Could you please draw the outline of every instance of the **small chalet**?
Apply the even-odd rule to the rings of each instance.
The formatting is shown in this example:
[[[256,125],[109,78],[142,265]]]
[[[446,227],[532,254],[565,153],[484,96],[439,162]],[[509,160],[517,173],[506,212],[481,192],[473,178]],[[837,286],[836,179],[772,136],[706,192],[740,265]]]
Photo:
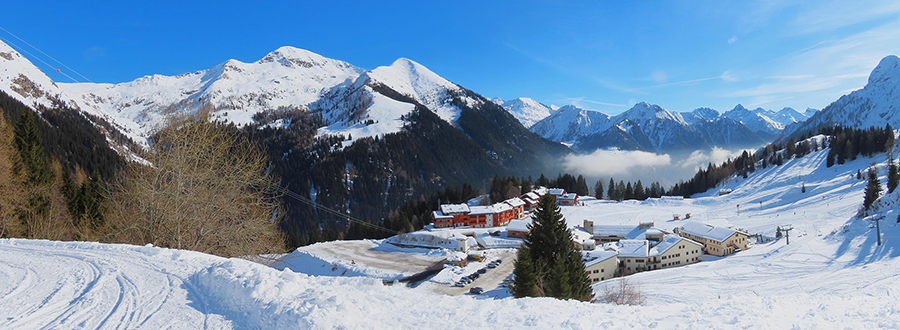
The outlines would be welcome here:
[[[506,228],[507,228],[507,237],[516,237],[521,238],[525,236],[530,231],[529,227],[531,223],[530,219],[527,220],[523,219],[516,219],[510,221]]]
[[[704,245],[704,251],[709,254],[719,256],[724,256],[729,255],[737,251],[744,250],[749,248],[749,235],[745,233],[735,230],[721,227],[715,227],[699,222],[689,221],[674,230],[676,234],[696,241]]]
[[[525,202],[524,209],[526,211],[530,211],[534,209],[538,204],[540,200],[541,196],[536,192],[532,191],[532,192],[527,193],[520,198]]]

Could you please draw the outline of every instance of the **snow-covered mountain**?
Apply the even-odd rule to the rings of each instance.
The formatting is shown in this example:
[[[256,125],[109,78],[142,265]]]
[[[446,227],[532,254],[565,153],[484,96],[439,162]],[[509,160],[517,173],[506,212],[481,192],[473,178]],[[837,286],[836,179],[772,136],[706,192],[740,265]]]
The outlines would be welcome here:
[[[317,100],[322,92],[336,85],[359,76],[364,70],[344,62],[332,59],[304,50],[292,47],[282,47],[253,63],[246,63],[231,59],[210,69],[174,76],[152,75],[129,82],[117,84],[78,83],[59,85],[73,96],[82,110],[105,117],[121,127],[134,140],[140,142],[173,111],[195,111],[204,107],[211,108],[213,114],[238,124],[250,123],[255,113],[282,108],[302,108]]]
[[[545,105],[530,98],[521,97],[516,99],[495,101],[515,117],[527,128],[531,128],[534,124],[551,115],[555,110],[550,106]]]
[[[0,68],[2,72],[0,76],[0,91],[4,92],[28,106],[39,105],[50,107],[55,103],[63,102],[71,106],[76,102],[57,84],[18,52],[8,45],[0,41]]]
[[[600,148],[615,148],[629,150],[640,150],[665,153],[690,151],[715,147],[724,148],[746,148],[759,146],[774,139],[786,126],[807,120],[807,113],[816,113],[816,109],[807,109],[804,114],[788,107],[776,112],[760,108],[749,110],[739,104],[733,109],[723,113],[711,108],[698,108],[691,112],[673,112],[658,106],[641,102],[620,115],[610,116],[596,111],[580,109],[573,106],[567,106],[532,126],[530,130],[548,139],[569,145],[579,152],[588,153]]]
[[[461,95],[462,88],[409,59],[402,58],[387,66],[383,66],[363,73],[352,80],[348,80],[323,92],[321,97],[309,106],[311,110],[322,113],[327,126],[320,128],[320,134],[342,134],[351,136],[355,139],[400,131],[403,124],[401,117],[413,111],[417,103],[423,105],[445,121],[455,125],[462,111],[452,103],[454,95]],[[480,106],[484,101],[463,97],[465,103],[474,106]]]
[[[610,116],[604,113],[598,111],[582,109],[572,105],[566,105],[544,119],[539,121],[529,128],[531,131],[553,141],[562,142],[570,145],[576,143],[581,137],[597,132],[594,130],[603,127],[609,122]]]
[[[788,127],[785,131],[785,136],[796,136],[808,133],[829,125],[840,125],[849,127],[866,128],[874,126],[883,127],[887,124],[891,124],[895,128],[900,127],[900,59],[896,55],[884,57],[872,71],[865,87],[843,96],[820,111],[815,113],[805,122]]]
[[[573,106],[567,106],[533,126],[531,130],[551,140],[567,144],[579,152],[589,153],[597,149],[614,148],[629,150],[639,150],[664,153],[680,153],[715,147],[730,148],[740,148],[760,146],[766,142],[738,121],[720,115],[716,110],[705,108],[698,109],[690,113],[673,112],[656,105],[641,102],[621,114],[612,117],[600,112],[580,109]]]
[[[779,134],[784,129],[784,125],[770,117],[773,113],[764,109],[760,108],[752,110],[747,109],[740,104],[738,104],[731,110],[725,112],[721,115],[724,117],[735,119],[743,124],[753,131],[765,137],[770,140]]]

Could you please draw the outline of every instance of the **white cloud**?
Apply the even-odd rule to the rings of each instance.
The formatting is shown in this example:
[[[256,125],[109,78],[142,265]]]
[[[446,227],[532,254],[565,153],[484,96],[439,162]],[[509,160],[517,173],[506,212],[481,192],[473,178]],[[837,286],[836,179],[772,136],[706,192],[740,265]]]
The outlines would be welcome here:
[[[654,81],[658,83],[662,83],[666,82],[668,77],[665,71],[660,70],[656,70],[658,71],[653,72],[652,77]]]
[[[643,151],[600,150],[599,149],[588,155],[569,155],[564,160],[564,166],[567,171],[571,173],[579,173],[591,177],[597,177],[620,176],[636,170],[643,170],[654,167],[665,166],[671,164],[671,157],[665,153],[661,155]]]
[[[728,44],[734,44],[738,40],[737,36],[733,36],[727,40]]]
[[[565,172],[583,175],[590,181],[607,180],[611,177],[617,180],[634,181],[641,180],[645,183],[658,181],[667,188],[681,180],[689,180],[699,168],[705,168],[709,163],[720,164],[728,159],[740,155],[743,150],[729,150],[718,148],[706,151],[695,151],[684,157],[674,157],[668,154],[659,154],[643,151],[597,150],[590,154],[584,155],[570,155],[565,158],[563,164]]]

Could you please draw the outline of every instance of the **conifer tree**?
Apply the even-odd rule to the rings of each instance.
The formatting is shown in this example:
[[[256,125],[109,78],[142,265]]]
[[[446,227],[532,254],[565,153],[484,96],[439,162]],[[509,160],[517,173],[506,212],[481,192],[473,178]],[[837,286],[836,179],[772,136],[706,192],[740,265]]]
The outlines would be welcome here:
[[[617,199],[616,190],[616,185],[613,178],[610,178],[609,184],[608,187],[607,199],[611,200],[615,200]]]
[[[594,188],[595,194],[594,198],[595,197],[598,199],[603,199],[603,186],[602,179],[599,179],[596,183]]]
[[[883,188],[880,186],[880,182],[877,176],[877,170],[873,167],[868,170],[868,182],[867,186],[865,190],[864,205],[865,209],[870,209],[875,200],[877,200]]]
[[[513,296],[517,298],[538,296],[534,265],[530,255],[530,249],[526,247],[521,247],[517,253],[517,259],[515,263],[515,267],[513,272],[514,276],[514,281],[510,288],[510,291]]]
[[[890,161],[888,176],[888,184],[887,182],[888,189],[888,193],[892,193],[897,187],[900,182],[900,171],[898,171],[898,166],[892,158]]]
[[[532,217],[532,223],[529,233],[523,238],[523,242],[518,252],[519,258],[516,262],[514,272],[515,276],[512,292],[515,297],[536,296],[548,296],[563,299],[570,299],[587,300],[591,294],[590,281],[585,271],[580,255],[573,248],[574,244],[564,218],[561,213],[554,196],[548,194],[542,197]]]

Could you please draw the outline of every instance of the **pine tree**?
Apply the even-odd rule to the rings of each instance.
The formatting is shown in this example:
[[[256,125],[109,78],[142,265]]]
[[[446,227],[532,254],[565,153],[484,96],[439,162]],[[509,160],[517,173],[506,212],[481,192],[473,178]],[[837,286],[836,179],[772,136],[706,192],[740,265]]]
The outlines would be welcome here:
[[[575,193],[582,196],[589,195],[589,189],[586,181],[584,177],[580,175],[579,175],[576,180]]]
[[[50,167],[50,163],[44,153],[41,134],[35,122],[36,118],[33,112],[29,110],[22,113],[16,123],[14,140],[16,148],[20,156],[18,160],[13,167],[13,172],[18,174],[24,171],[26,180],[30,184],[45,184],[50,183],[53,179],[53,174]]]
[[[527,247],[521,247],[518,251],[513,273],[514,275],[514,279],[510,289],[511,294],[517,298],[538,296],[535,270],[533,261],[531,260],[530,251]]]
[[[888,193],[892,193],[897,187],[900,182],[900,171],[898,171],[898,166],[892,158],[890,161],[888,176],[888,184],[887,182],[888,189]]]
[[[562,215],[560,209],[556,204],[556,199],[551,195],[545,195],[541,199],[532,217],[532,224],[529,233],[523,238],[523,242],[518,252],[519,258],[516,262],[514,272],[515,276],[512,292],[515,297],[536,296],[548,296],[563,299],[572,299],[587,300],[590,296],[590,282],[585,271],[580,255],[573,248],[574,243],[565,220]]]
[[[804,193],[806,193],[806,190],[805,183],[803,183],[801,188],[801,192]]]
[[[867,186],[865,190],[864,205],[865,209],[870,209],[873,204],[880,196],[882,189],[880,182],[877,176],[877,170],[873,167],[868,170],[868,182]]]
[[[610,200],[616,200],[616,186],[613,178],[610,178],[608,186],[607,199]]]
[[[594,190],[595,192],[595,197],[598,199],[603,199],[603,186],[602,179],[599,179],[595,184]]]

